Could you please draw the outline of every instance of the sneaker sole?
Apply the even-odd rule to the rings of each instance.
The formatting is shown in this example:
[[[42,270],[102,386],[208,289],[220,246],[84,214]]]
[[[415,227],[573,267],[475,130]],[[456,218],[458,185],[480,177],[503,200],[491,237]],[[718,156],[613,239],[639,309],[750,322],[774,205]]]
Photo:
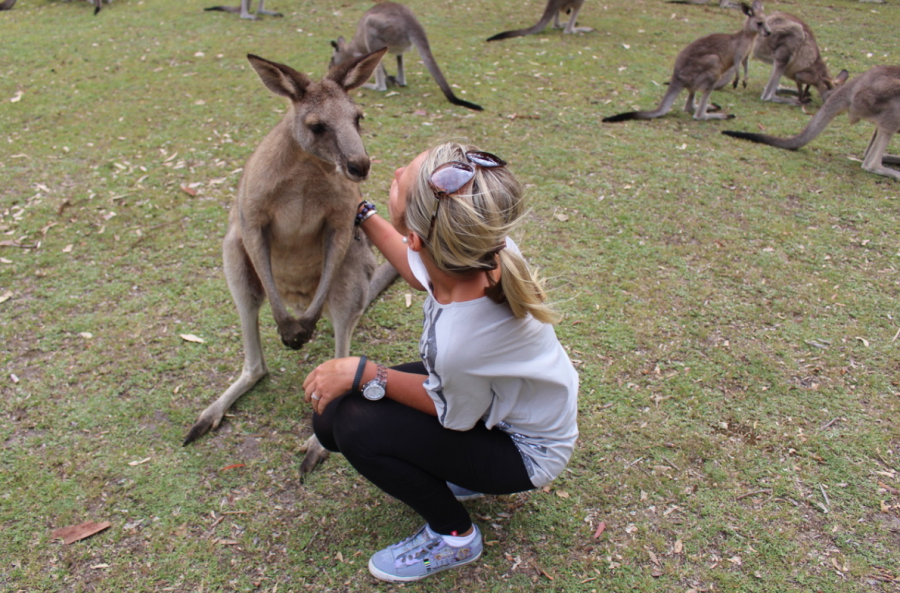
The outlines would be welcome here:
[[[413,576],[407,577],[389,574],[377,568],[370,559],[368,566],[370,573],[375,577],[381,580],[389,582],[412,582],[421,580],[445,570],[461,567],[466,565],[479,559],[483,551],[482,549],[476,556],[461,562],[438,569],[420,576]]]

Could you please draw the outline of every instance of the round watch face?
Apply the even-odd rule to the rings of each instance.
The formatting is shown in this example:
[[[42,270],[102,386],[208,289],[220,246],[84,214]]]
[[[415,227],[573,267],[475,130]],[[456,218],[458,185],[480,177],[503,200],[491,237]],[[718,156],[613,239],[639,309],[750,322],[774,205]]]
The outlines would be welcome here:
[[[385,396],[385,390],[383,386],[374,381],[367,383],[363,390],[363,394],[366,399],[374,401],[379,400]]]

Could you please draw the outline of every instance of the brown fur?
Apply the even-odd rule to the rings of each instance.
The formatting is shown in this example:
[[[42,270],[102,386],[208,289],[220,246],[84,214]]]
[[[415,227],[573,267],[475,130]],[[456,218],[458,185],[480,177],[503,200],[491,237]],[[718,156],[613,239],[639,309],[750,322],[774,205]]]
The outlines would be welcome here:
[[[240,18],[250,20],[257,20],[259,15],[264,15],[278,17],[282,17],[282,13],[266,10],[264,7],[264,0],[259,0],[258,7],[255,13],[250,14],[250,7],[252,0],[241,0],[240,6],[216,6],[205,8],[204,11],[220,11],[240,14]]]
[[[836,79],[831,78],[826,65],[822,59],[813,33],[807,24],[794,15],[781,12],[776,12],[767,16],[767,23],[773,34],[757,41],[754,51],[754,58],[773,66],[771,75],[762,95],[762,100],[795,104],[799,104],[808,100],[809,87],[815,87],[824,101],[833,90],[847,79],[847,72],[843,71]],[[786,76],[797,84],[798,99],[781,98],[776,95],[778,84],[782,76]]]
[[[402,55],[411,47],[415,47],[426,68],[435,80],[446,98],[453,104],[476,110],[482,110],[481,106],[456,97],[433,57],[425,31],[410,9],[404,5],[393,2],[382,2],[369,9],[359,21],[354,37],[347,43],[343,37],[331,42],[334,49],[329,66],[337,65],[351,58],[385,47],[391,55],[396,55],[398,76],[393,81],[402,86],[406,86]],[[383,62],[375,72],[377,83],[364,85],[367,88],[380,91],[387,90],[388,77]]]
[[[875,132],[864,154],[862,168],[867,171],[900,180],[900,172],[883,164],[900,164],[900,157],[886,153],[886,149],[893,135],[900,131],[900,66],[877,66],[844,84],[833,92],[803,130],[794,137],[783,138],[762,134],[728,131],[722,131],[726,135],[791,150],[801,148],[818,136],[837,115],[848,111],[851,124],[866,119],[875,125]]]
[[[553,28],[562,28],[559,19],[559,13],[564,12],[570,13],[570,18],[564,29],[565,34],[594,31],[589,27],[575,27],[576,20],[585,0],[548,0],[547,4],[541,17],[536,24],[528,28],[503,32],[495,35],[487,39],[488,42],[539,33],[553,20]]]
[[[292,68],[251,55],[247,57],[268,89],[291,100],[289,111],[259,145],[245,165],[223,245],[225,277],[240,315],[245,358],[241,375],[200,417],[185,439],[185,445],[218,426],[227,408],[267,373],[259,335],[259,309],[268,298],[282,343],[296,350],[309,340],[323,311],[330,317],[335,331],[335,358],[348,356],[351,333],[367,305],[397,276],[388,263],[378,268],[368,240],[355,240],[354,217],[361,195],[357,184],[368,176],[370,162],[359,133],[360,110],[346,93],[364,84],[387,50],[383,49],[333,67],[319,83]],[[301,476],[328,455],[312,436],[301,470]],[[295,319],[288,311],[288,306],[303,314]]]
[[[670,111],[675,100],[682,90],[687,89],[689,93],[685,108],[696,120],[723,119],[734,117],[721,113],[707,113],[710,96],[713,90],[721,88],[733,79],[737,85],[740,65],[749,54],[758,34],[768,35],[762,3],[756,0],[752,7],[742,3],[742,9],[746,17],[742,30],[734,34],[713,34],[697,39],[680,52],[676,59],[668,90],[656,110],[628,112],[604,118],[603,122],[617,122],[635,119],[650,119],[663,116]],[[703,93],[698,105],[694,107],[694,97],[697,90]]]

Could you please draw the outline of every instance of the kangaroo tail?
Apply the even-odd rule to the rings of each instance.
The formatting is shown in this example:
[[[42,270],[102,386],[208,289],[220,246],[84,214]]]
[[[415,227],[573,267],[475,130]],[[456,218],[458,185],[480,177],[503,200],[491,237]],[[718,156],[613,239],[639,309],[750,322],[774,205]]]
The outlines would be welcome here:
[[[673,79],[671,80],[667,91],[656,110],[626,112],[604,118],[602,121],[608,123],[614,123],[637,119],[645,120],[661,117],[670,111],[677,97],[684,88],[683,84]]]
[[[794,136],[783,138],[769,135],[726,130],[721,132],[729,136],[784,149],[795,150],[804,146],[816,138],[835,117],[850,108],[850,89],[845,86],[832,94],[801,132]]]
[[[221,11],[225,12],[236,13],[240,12],[240,7],[224,6],[215,6],[211,7],[208,7],[203,10],[208,11]]]
[[[373,275],[369,285],[367,307],[391,284],[398,275],[397,271],[388,262],[384,262],[377,267]]]
[[[495,41],[538,33],[544,29],[554,16],[555,9],[552,2],[548,2],[544,12],[538,22],[531,27],[523,29],[507,31],[497,34],[485,40],[489,42]]]
[[[426,68],[435,80],[444,95],[450,103],[478,111],[482,111],[483,107],[456,97],[447,81],[443,75],[434,58],[424,30],[420,29],[413,37],[413,41],[421,59]]]

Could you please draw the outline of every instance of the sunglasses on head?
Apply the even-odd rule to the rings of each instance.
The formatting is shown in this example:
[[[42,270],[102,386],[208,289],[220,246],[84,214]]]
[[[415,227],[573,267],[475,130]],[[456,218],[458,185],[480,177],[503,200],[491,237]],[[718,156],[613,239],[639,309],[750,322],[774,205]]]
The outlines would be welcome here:
[[[465,153],[468,163],[457,161],[451,161],[438,166],[432,173],[429,179],[429,184],[434,194],[435,199],[428,234],[425,241],[430,241],[434,228],[437,215],[441,200],[460,190],[474,178],[477,168],[497,168],[504,167],[507,163],[501,158],[490,153],[478,151],[470,151]]]

